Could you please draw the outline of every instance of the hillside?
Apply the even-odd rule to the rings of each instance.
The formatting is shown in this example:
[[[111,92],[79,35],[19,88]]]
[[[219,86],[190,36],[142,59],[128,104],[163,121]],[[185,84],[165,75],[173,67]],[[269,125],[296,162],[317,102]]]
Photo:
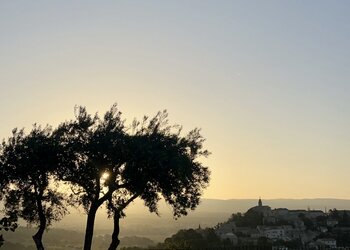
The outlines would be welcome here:
[[[240,212],[244,212],[257,204],[257,199],[232,199],[228,200],[208,199],[203,199],[198,208],[194,211],[190,212],[188,216],[175,220],[172,218],[171,211],[163,202],[160,206],[160,217],[154,214],[150,214],[140,201],[137,201],[126,210],[126,216],[121,223],[121,236],[128,236],[136,235],[150,238],[156,241],[160,241],[179,230],[185,228],[193,228],[198,227],[199,223],[202,227],[210,227],[215,225],[219,222],[223,222],[233,213]],[[271,206],[271,208],[278,208],[283,207],[291,209],[303,209],[328,210],[333,208],[342,209],[350,209],[350,200],[340,199],[271,199],[269,200],[263,200],[263,204]],[[83,230],[85,225],[85,215],[76,211],[72,211],[66,218],[56,225],[57,227],[78,230]],[[99,234],[110,233],[112,226],[112,221],[108,220],[102,208],[97,215],[96,230]]]

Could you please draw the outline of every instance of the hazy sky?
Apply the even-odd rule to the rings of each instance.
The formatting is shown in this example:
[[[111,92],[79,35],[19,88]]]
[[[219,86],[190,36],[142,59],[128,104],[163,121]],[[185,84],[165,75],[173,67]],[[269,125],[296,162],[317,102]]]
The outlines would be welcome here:
[[[73,117],[73,107],[77,104],[86,106],[90,112],[104,112],[116,101],[127,119],[155,114],[158,110],[167,109],[172,122],[182,124],[186,130],[201,126],[207,148],[213,153],[205,162],[212,170],[211,184],[204,194],[205,198],[310,198],[319,197],[350,198],[350,1],[213,1],[196,0],[174,1],[0,1],[0,138],[9,136],[13,127],[30,127],[34,122],[55,124]]]

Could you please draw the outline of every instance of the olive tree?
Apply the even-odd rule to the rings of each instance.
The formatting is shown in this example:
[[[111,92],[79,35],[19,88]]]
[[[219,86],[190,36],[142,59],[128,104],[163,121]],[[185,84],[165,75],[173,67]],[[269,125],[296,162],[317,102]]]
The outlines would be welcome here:
[[[172,207],[175,217],[187,214],[188,209],[193,209],[198,205],[202,190],[207,186],[209,179],[209,170],[200,163],[199,158],[208,155],[207,151],[202,149],[204,141],[197,128],[185,136],[181,136],[181,127],[168,125],[167,112],[161,112],[151,119],[146,117],[140,122],[134,121],[131,126],[127,127],[115,104],[101,119],[97,114],[89,115],[84,107],[77,107],[75,119],[61,124],[54,133],[60,147],[60,165],[58,173],[59,179],[69,182],[77,205],[82,205],[87,213],[87,219],[84,244],[84,250],[91,250],[94,225],[97,210],[102,204],[106,203],[109,213],[114,219],[114,229],[110,249],[116,249],[119,243],[119,220],[123,215],[126,207],[137,198],[142,199],[151,212],[157,213],[157,205],[162,196]]]
[[[140,198],[148,208],[150,212],[158,213],[158,202],[163,198],[172,207],[175,218],[188,214],[188,210],[194,210],[199,203],[203,188],[206,187],[209,181],[209,172],[208,168],[202,165],[199,158],[208,156],[208,151],[203,149],[204,138],[200,134],[200,129],[194,129],[184,136],[181,135],[181,126],[168,125],[167,112],[163,111],[150,119],[146,117],[140,122],[134,121],[134,122],[126,140],[127,155],[127,159],[117,178],[124,185],[113,192],[112,198],[108,203],[108,210],[114,221],[114,227],[112,235],[112,239],[109,250],[115,250],[119,244],[119,220],[124,214],[124,209],[133,201],[137,198]]]
[[[43,234],[46,228],[54,221],[61,219],[67,213],[64,194],[58,191],[53,183],[54,180],[53,175],[56,170],[58,161],[58,157],[56,144],[52,137],[52,132],[50,127],[41,128],[35,125],[28,135],[22,130],[14,129],[11,137],[6,141],[2,141],[0,158],[2,167],[2,175],[6,178],[3,185],[4,193],[4,200],[5,212],[10,218],[17,217],[24,219],[27,223],[38,225],[38,231],[32,236],[38,250],[43,250],[44,248],[42,241]]]
[[[114,191],[124,185],[118,180],[119,172],[126,161],[124,150],[125,129],[121,114],[118,110],[116,105],[113,105],[111,109],[101,118],[97,115],[89,115],[84,107],[76,107],[75,119],[61,124],[54,133],[56,139],[59,143],[60,147],[60,167],[57,174],[62,181],[66,181],[71,186],[72,194],[72,200],[74,200],[76,205],[83,206],[87,214],[87,220],[85,232],[84,249],[91,249],[95,219],[98,208],[106,201],[111,198]],[[108,179],[105,177],[108,173]]]

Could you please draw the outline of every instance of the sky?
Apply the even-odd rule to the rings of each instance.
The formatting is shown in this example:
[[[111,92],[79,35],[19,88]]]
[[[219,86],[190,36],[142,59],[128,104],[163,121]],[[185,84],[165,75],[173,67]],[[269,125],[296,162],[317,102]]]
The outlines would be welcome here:
[[[350,93],[350,1],[249,1],[203,0],[169,1],[160,0],[138,1],[67,1],[16,1],[0,1],[0,138],[7,138],[15,127],[31,128],[34,123],[54,125],[74,117],[74,105],[83,105],[92,113],[104,113],[115,101],[127,120],[153,114],[167,108],[171,123],[182,124],[185,132],[199,126],[206,140],[205,146],[212,154],[203,161],[212,171],[210,185],[203,193],[204,198],[230,199],[241,198],[350,198]]]

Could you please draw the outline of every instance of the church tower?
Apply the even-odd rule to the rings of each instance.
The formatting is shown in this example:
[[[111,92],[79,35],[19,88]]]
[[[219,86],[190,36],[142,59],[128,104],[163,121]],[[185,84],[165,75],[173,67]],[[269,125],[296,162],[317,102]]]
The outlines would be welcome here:
[[[258,206],[261,207],[262,206],[262,202],[260,197],[258,201]]]

